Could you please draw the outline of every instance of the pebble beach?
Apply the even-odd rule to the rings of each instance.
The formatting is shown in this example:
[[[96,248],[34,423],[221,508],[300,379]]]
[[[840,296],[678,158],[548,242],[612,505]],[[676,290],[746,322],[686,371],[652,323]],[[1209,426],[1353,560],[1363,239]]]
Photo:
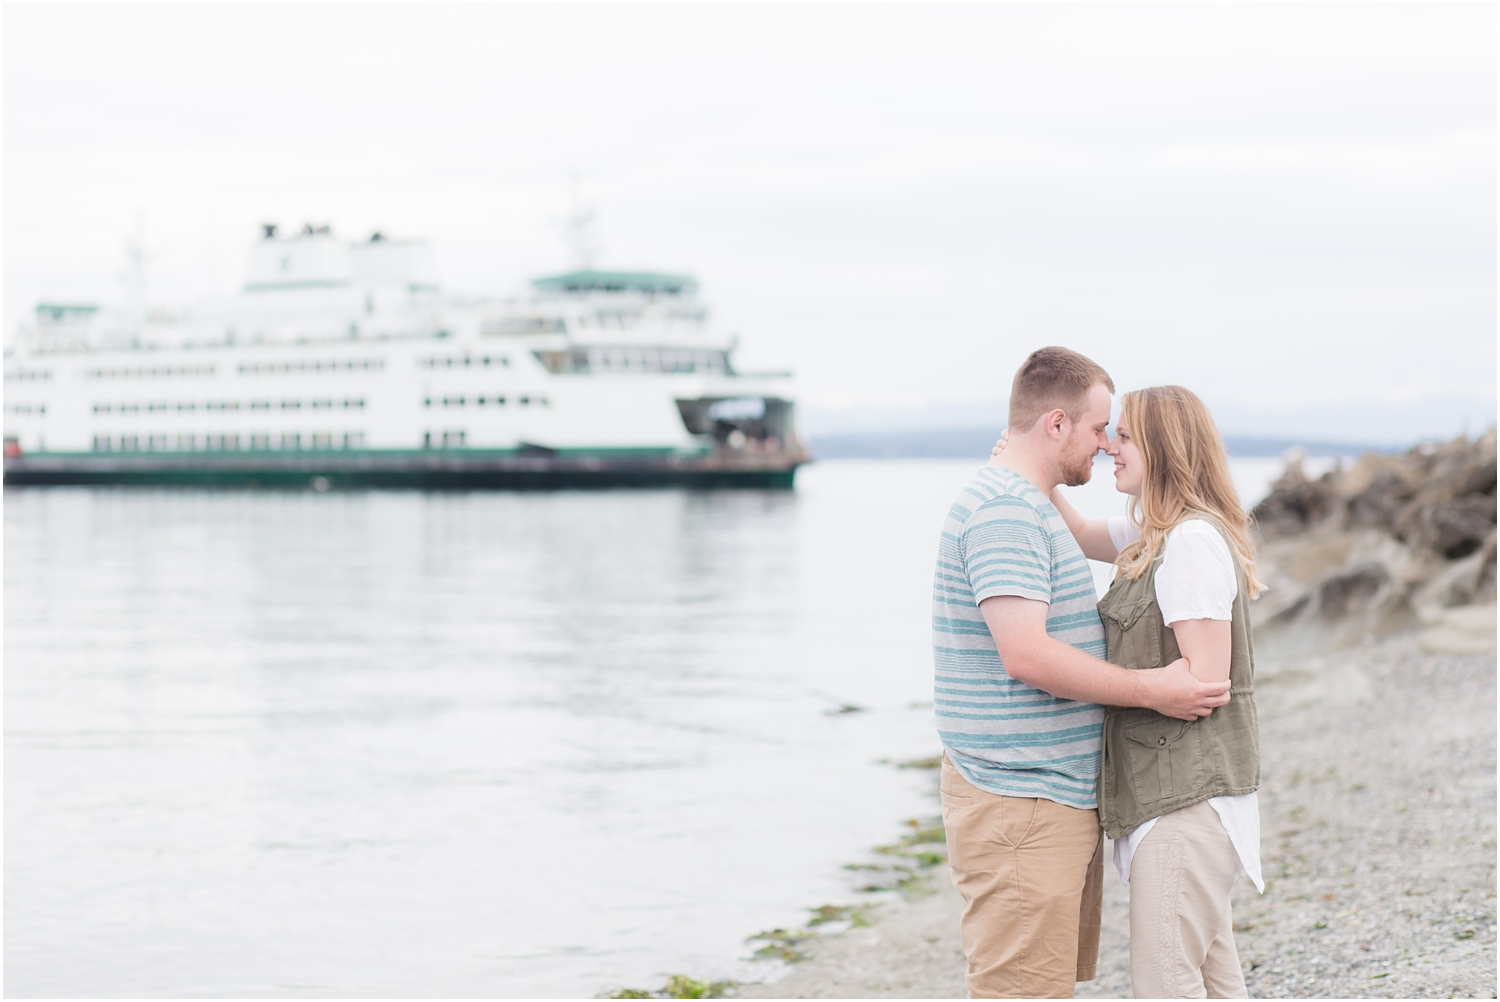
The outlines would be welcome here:
[[[1241,875],[1234,896],[1236,939],[1250,994],[1254,997],[1493,998],[1496,994],[1496,659],[1483,627],[1465,623],[1459,635],[1437,628],[1402,634],[1332,653],[1264,659],[1256,667],[1262,734],[1262,848],[1267,891],[1262,895]],[[958,938],[959,899],[942,866],[934,867],[925,891],[871,909],[869,926],[806,941],[803,961],[733,992],[745,998],[964,998],[964,961]],[[1104,927],[1098,979],[1077,986],[1080,998],[1129,998],[1127,892],[1107,864]],[[1494,637],[1494,606],[1478,611]]]

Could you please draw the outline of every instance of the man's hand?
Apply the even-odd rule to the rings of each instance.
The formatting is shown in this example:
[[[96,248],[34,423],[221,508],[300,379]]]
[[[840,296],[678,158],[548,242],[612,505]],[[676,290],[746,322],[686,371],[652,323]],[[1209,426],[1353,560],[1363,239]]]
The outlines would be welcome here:
[[[1210,715],[1214,708],[1229,703],[1229,679],[1211,682],[1201,681],[1190,672],[1188,660],[1181,658],[1162,668],[1140,671],[1147,688],[1140,704],[1166,716],[1191,721]]]

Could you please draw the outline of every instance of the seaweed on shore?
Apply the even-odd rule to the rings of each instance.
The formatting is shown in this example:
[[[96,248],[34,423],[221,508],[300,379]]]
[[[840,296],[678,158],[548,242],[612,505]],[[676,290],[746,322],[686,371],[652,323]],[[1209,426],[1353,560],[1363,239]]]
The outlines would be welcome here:
[[[835,922],[847,921],[851,928],[867,927],[871,924],[868,918],[869,905],[833,905],[829,904],[811,910],[814,917],[808,921],[807,926],[814,927]]]
[[[940,768],[942,761],[942,754],[914,759],[895,763],[897,769],[920,769],[924,770]]]
[[[755,934],[747,938],[747,942],[764,941],[763,945],[756,950],[753,955],[755,959],[774,959],[789,963],[794,963],[806,958],[806,954],[798,948],[803,942],[817,937],[819,933],[812,931],[789,931],[780,927]]]
[[[675,974],[670,977],[662,988],[654,991],[640,989],[624,988],[598,997],[610,999],[692,999],[721,998],[726,990],[736,986],[735,981],[700,981],[681,974]]]
[[[930,818],[925,821],[914,818],[905,822],[912,830],[894,843],[876,846],[874,851],[882,855],[895,856],[911,860],[926,868],[946,862],[946,837],[941,818]],[[940,851],[932,846],[943,847]]]

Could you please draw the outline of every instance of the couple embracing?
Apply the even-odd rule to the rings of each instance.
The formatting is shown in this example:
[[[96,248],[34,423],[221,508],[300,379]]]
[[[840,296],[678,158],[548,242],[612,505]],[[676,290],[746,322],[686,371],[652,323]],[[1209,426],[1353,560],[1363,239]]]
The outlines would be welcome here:
[[[1094,979],[1099,940],[1104,834],[1114,840],[1114,863],[1130,890],[1130,964],[1133,994],[1139,998],[1246,997],[1246,989],[1233,939],[1229,891],[1241,868],[1263,890],[1259,863],[1258,745],[1248,604],[1258,593],[1247,519],[1234,490],[1222,441],[1203,403],[1184,388],[1165,386],[1125,393],[1113,440],[1107,436],[1114,385],[1102,367],[1076,352],[1051,346],[1032,353],[1014,377],[1008,436],[955,500],[943,527],[934,585],[935,712],[944,749],[941,795],[953,879],[964,900],[961,929],[970,997],[1073,997],[1075,982]],[[1100,449],[1114,457],[1116,488],[1130,497],[1126,517],[1083,519],[1056,488],[1086,484]],[[1113,585],[1098,601],[1086,557],[1116,564]]]

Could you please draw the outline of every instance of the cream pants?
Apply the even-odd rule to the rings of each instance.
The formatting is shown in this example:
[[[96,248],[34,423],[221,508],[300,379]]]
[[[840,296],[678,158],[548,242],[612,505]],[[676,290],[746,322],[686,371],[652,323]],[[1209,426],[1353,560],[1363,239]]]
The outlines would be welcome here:
[[[1230,891],[1241,862],[1216,811],[1205,801],[1160,817],[1137,847],[1130,868],[1130,963],[1133,995],[1137,998],[1246,998],[1247,991],[1233,938]]]

